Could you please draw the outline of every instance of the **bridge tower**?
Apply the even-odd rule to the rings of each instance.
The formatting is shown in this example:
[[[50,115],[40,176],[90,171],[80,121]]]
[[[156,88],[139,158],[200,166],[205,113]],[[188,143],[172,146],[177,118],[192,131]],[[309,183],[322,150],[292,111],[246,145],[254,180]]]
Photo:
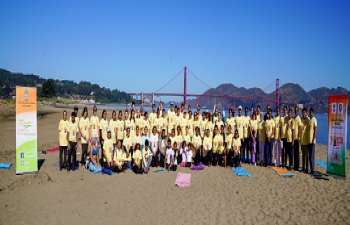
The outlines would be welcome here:
[[[184,101],[183,101],[185,108],[186,106],[187,92],[187,68],[185,65],[184,70]]]

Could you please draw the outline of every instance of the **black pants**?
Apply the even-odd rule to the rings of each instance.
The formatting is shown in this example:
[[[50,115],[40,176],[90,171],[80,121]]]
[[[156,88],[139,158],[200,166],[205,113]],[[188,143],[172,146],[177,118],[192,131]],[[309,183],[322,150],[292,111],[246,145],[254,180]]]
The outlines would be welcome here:
[[[191,162],[186,162],[185,167],[191,167]]]
[[[199,164],[201,156],[200,158],[200,148],[196,153],[194,159],[194,165],[198,166],[197,165]]]
[[[152,154],[152,162],[151,163],[152,167],[156,167],[159,166],[159,158],[158,157],[159,151],[157,151],[154,157]]]
[[[124,163],[121,168],[120,170],[117,166],[114,166],[113,172],[114,171],[116,173],[120,173],[125,171],[127,169],[127,165],[128,164]]]
[[[85,160],[87,156],[88,148],[88,144],[86,143],[87,144],[82,144],[82,148],[81,161],[80,161],[82,165],[85,165]]]
[[[282,154],[282,167],[286,167],[287,161],[286,163],[287,156],[287,152],[286,154],[287,150],[287,139],[285,138],[283,138],[281,139],[283,143]]]
[[[294,140],[294,170],[297,171],[299,170],[300,162],[300,158],[299,151],[300,151],[299,147],[300,141],[298,140]]]
[[[59,149],[59,166],[61,172],[62,168],[67,167],[67,146],[60,146]],[[62,159],[63,157],[63,161],[62,163]]]
[[[245,153],[246,147],[245,143],[246,143],[244,138],[242,139],[241,140],[241,145],[240,154],[240,158],[242,162],[245,162]]]
[[[223,161],[224,157],[224,154],[221,154],[217,153],[217,157],[218,163],[221,167],[222,166],[224,165]]]
[[[172,165],[170,168],[170,170],[175,171],[177,170],[177,165]],[[168,164],[166,164],[166,168],[168,169],[170,165]]]
[[[204,159],[205,163],[204,164],[208,166],[212,164],[212,156],[213,158],[212,154],[212,150],[208,150],[210,151],[207,151],[207,153],[205,157],[205,161]]]
[[[267,138],[266,137],[265,146],[265,152],[264,157],[265,157],[264,161],[267,166],[272,166],[272,143],[271,138],[269,142]]]
[[[230,158],[232,159],[232,166],[237,167],[239,167],[239,163],[240,159],[239,153],[235,154],[234,151],[230,151],[230,156],[231,154]]]
[[[292,148],[293,150],[292,142],[287,142],[286,145],[286,149],[285,153],[284,158],[285,163],[287,163],[287,156],[289,159],[289,163],[288,167],[292,167],[292,163],[293,163],[291,158]],[[286,164],[285,165],[286,167]]]
[[[140,168],[136,166],[133,166],[133,172],[136,174],[143,174],[144,171],[142,167]]]
[[[217,153],[212,153],[212,163],[215,167],[218,161],[218,153],[216,152]]]
[[[70,140],[69,144],[70,146],[70,150],[68,150],[68,162],[67,171],[74,170],[75,170],[76,164],[76,148],[77,142],[71,142]]]
[[[244,138],[245,148],[245,156],[242,156],[245,158],[245,162],[249,163],[252,161],[250,160],[249,159],[249,154],[251,151],[250,141],[251,141],[250,139],[252,138],[248,137],[246,138]]]
[[[226,160],[227,166],[228,166],[232,167],[233,159],[233,151],[231,150],[227,150],[227,154],[224,156],[226,156]]]
[[[165,158],[165,154],[164,156],[159,150],[158,152],[158,156],[157,156],[159,161],[159,165],[162,167],[164,167]]]

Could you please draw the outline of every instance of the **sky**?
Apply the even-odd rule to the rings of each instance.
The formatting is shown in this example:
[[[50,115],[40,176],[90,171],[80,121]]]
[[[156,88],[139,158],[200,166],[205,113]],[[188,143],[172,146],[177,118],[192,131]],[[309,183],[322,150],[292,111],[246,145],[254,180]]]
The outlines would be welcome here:
[[[274,82],[279,77],[281,85],[285,83],[298,83],[307,91],[320,87],[343,87],[350,90],[350,0],[330,1],[321,0],[248,1],[236,0],[224,1],[168,0],[132,1],[107,0],[101,1],[82,0],[78,1],[53,1],[1,0],[0,5],[0,67],[10,71],[37,75],[46,78],[73,80],[77,82],[84,80],[101,86],[128,92],[154,92],[180,73],[162,92],[183,92],[183,67],[188,66],[188,92],[203,92],[208,87],[216,87],[223,83],[232,83],[236,86],[245,88],[258,87],[269,93],[274,91]],[[193,74],[200,78],[206,85],[195,79]]]

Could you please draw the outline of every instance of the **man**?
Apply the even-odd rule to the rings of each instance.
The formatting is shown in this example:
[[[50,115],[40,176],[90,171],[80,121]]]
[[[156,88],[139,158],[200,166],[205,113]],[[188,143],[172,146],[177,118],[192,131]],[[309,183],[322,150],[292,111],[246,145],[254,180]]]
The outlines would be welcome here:
[[[128,165],[128,166],[131,170],[132,166],[132,161],[133,147],[133,140],[130,136],[130,128],[127,128],[126,131],[126,136],[124,138],[123,143],[123,147],[125,151],[125,156],[124,160]]]
[[[292,170],[293,166],[294,146],[294,141],[293,143],[294,137],[294,119],[292,116],[292,109],[289,109],[288,112],[286,131],[287,139],[286,153],[287,151],[286,157],[288,154],[289,160],[289,165],[288,169],[291,170]],[[287,161],[285,157],[285,162]]]
[[[287,138],[286,131],[288,119],[287,112],[287,106],[284,106],[283,111],[283,116],[281,116],[280,125],[280,136],[283,144],[282,151],[282,167],[286,167],[287,162],[286,161],[287,155],[287,151],[286,147],[287,143]]]
[[[145,136],[149,136],[150,134],[149,128],[150,129],[151,129],[149,120],[148,119],[148,114],[146,111],[144,114],[144,119],[142,123],[142,134],[147,135]],[[147,132],[145,128],[147,127]]]
[[[80,121],[79,122],[78,111],[78,106],[76,105],[74,106],[75,120],[78,125]],[[69,122],[71,122],[72,118],[71,116],[69,119]]]
[[[239,137],[241,140],[241,144],[240,148],[241,154],[240,152],[241,162],[242,162],[244,158],[243,154],[244,152],[245,147],[242,146],[245,144],[243,134],[244,119],[242,115],[242,108],[243,107],[239,106],[238,111],[238,116],[235,117],[236,124],[236,128],[238,131]]]
[[[265,160],[264,160],[266,164],[269,168],[272,166],[272,150],[274,134],[274,128],[275,126],[274,121],[272,118],[272,113],[271,109],[268,109],[268,111],[266,115],[265,128],[266,137],[265,146]]]
[[[84,107],[83,111],[82,116],[79,122],[79,128],[81,136],[82,153],[81,154],[81,168],[84,165],[87,157],[88,149],[88,143],[90,139],[90,123],[89,121],[87,107]]]
[[[99,119],[97,115],[97,109],[96,104],[93,108],[93,114],[90,119],[90,130],[91,134],[90,137],[94,136],[98,138],[98,141],[100,137],[99,130]]]
[[[78,142],[77,136],[79,132],[79,130],[77,122],[75,120],[75,114],[73,111],[71,115],[71,120],[68,125],[68,136],[69,140],[68,151],[68,162],[67,171],[69,174],[70,170],[75,170],[76,168],[76,164],[75,166],[76,160],[76,151],[78,147],[77,141]],[[73,156],[73,160],[72,158]]]
[[[191,142],[192,150],[193,154],[192,154],[194,157],[194,165],[198,166],[199,163],[201,159],[201,154],[202,142],[202,138],[199,133],[200,133],[199,127],[196,127],[195,130],[195,134],[192,139],[192,144]]]
[[[117,141],[121,141],[121,143],[123,143],[124,135],[124,122],[122,118],[122,112],[123,111],[119,110],[118,115],[118,120],[116,122],[116,135]]]
[[[59,124],[59,129],[58,127],[59,135],[59,161],[60,171],[62,171],[62,169],[64,166],[68,167],[66,159],[68,143],[69,142],[68,137],[68,126],[69,124],[67,118],[67,113],[65,109],[63,112],[63,117]],[[63,163],[62,161],[62,155],[64,159]]]
[[[310,118],[308,126],[309,148],[309,153],[310,171],[311,169],[310,173],[312,174],[314,173],[315,159],[315,148],[317,132],[318,132],[317,125],[317,121],[315,117],[314,116],[314,112],[313,108],[310,108],[309,111],[309,116]]]
[[[159,117],[159,108],[157,112],[156,110],[156,105],[154,104],[152,104],[152,111],[149,115],[148,120],[149,118],[150,127],[153,127],[155,125],[154,122],[158,115],[158,119]]]
[[[278,106],[276,109],[276,113],[274,119],[275,126],[274,137],[275,140],[273,148],[274,152],[275,166],[278,167],[280,166],[281,147],[281,141],[280,130],[281,118],[280,113],[280,109]]]
[[[111,132],[108,128],[107,132],[107,136],[105,140],[104,139],[103,147],[102,152],[103,150],[104,166],[104,167],[110,169],[108,170],[113,170],[114,166],[113,159],[113,153],[114,155],[113,148],[114,150],[113,142],[111,136]]]
[[[226,127],[232,126],[231,127],[232,134],[235,133],[235,129],[236,131],[235,126],[236,126],[235,119],[233,116],[233,112],[231,108],[229,110],[229,116],[227,120],[226,121]]]
[[[145,172],[147,175],[152,162],[152,157],[153,155],[150,149],[149,148],[149,142],[147,139],[145,142],[145,147],[142,153],[143,164],[144,166]],[[165,169],[165,165],[164,163],[164,167]]]
[[[250,137],[249,126],[250,122],[250,118],[248,114],[248,107],[245,107],[245,114],[243,118],[243,135],[244,143],[242,147],[242,152],[243,162],[249,162],[249,153],[251,149],[250,148],[249,143]]]
[[[159,150],[159,157],[158,155],[159,159],[160,165],[161,166],[165,168],[165,156],[167,141],[168,138],[167,138],[165,129],[163,129],[160,137],[159,140],[158,146]]]
[[[300,156],[299,152],[300,152],[299,146],[300,144],[300,130],[301,120],[299,116],[299,109],[296,105],[295,109],[294,126],[294,170],[297,171],[299,170],[299,166]]]
[[[308,129],[309,119],[307,116],[307,112],[306,108],[303,108],[302,111],[302,116],[300,124],[300,132],[299,130],[300,136],[300,141],[302,153],[302,172],[307,173],[308,173],[309,155],[309,148],[308,143],[309,145],[308,133],[309,133]]]
[[[269,113],[269,110],[271,110],[269,103],[267,106],[267,110],[265,115],[264,116],[264,117],[265,122],[267,118],[267,114]]]
[[[116,138],[117,130],[117,126],[116,111],[113,110],[112,114],[112,118],[110,119],[109,124],[108,126],[111,131],[111,136],[113,141],[114,149],[116,148],[117,142],[117,136]]]

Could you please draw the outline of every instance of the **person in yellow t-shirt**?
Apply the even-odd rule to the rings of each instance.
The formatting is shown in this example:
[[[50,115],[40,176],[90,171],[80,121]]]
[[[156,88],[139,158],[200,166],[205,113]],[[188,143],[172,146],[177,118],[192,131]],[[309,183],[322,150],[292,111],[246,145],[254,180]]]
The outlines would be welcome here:
[[[90,137],[94,136],[98,138],[99,139],[100,139],[99,128],[99,118],[97,116],[97,108],[95,105],[93,108],[93,116],[91,116],[90,121]]]
[[[208,128],[205,132],[205,136],[203,140],[203,151],[204,163],[205,165],[210,167],[212,164],[212,145],[213,145],[212,141],[212,137],[210,135],[210,131]]]
[[[158,108],[157,112],[156,117],[151,124],[152,127],[156,127],[156,131],[158,135],[159,134],[161,133],[162,125],[162,119],[160,114],[161,114],[160,110]],[[152,130],[153,132],[153,129]]]
[[[187,124],[187,120],[186,115],[187,115],[186,111],[183,112],[183,116],[181,119],[180,117],[180,121],[181,133],[183,137],[185,134]],[[180,154],[182,154],[181,152]]]
[[[188,115],[189,114],[187,122],[187,125],[189,129],[189,136],[192,138],[194,134],[194,126],[193,128],[194,119],[192,113],[192,111],[189,111]]]
[[[237,168],[239,166],[240,156],[239,157],[241,146],[241,139],[239,137],[239,133],[237,129],[235,132],[235,133],[232,143],[232,154],[234,166]]]
[[[126,136],[124,138],[123,143],[123,147],[125,151],[126,154],[125,155],[124,161],[128,164],[128,168],[132,168],[132,156],[133,152],[132,141],[133,141],[130,136],[130,128],[127,128],[126,131]]]
[[[129,121],[130,121],[130,134],[131,138],[135,139],[134,138],[136,133],[136,127],[135,118],[135,114],[134,110],[131,110],[131,113]]]
[[[236,128],[238,131],[239,137],[241,140],[241,151],[243,147],[242,146],[244,142],[243,131],[244,119],[242,115],[242,108],[243,107],[239,106],[238,111],[238,116],[235,117],[236,127]],[[242,154],[242,152],[240,152],[240,155],[241,159],[240,159],[242,162],[242,157],[245,157]]]
[[[300,132],[299,134],[300,128],[301,120],[299,116],[299,109],[296,105],[295,109],[294,126],[294,134],[293,138],[294,144],[294,169],[295,171],[299,171],[300,161]]]
[[[133,139],[133,148],[135,148],[137,143],[139,143],[141,146],[141,151],[144,146],[143,145],[142,137],[140,133],[140,129],[137,125],[136,128],[136,134]]]
[[[146,111],[144,114],[144,119],[142,123],[142,127],[141,131],[142,131],[141,133],[146,136],[150,136],[150,134],[151,128],[150,123],[148,119],[148,114]],[[147,132],[145,128],[145,127],[147,127]]]
[[[118,120],[116,122],[116,139],[121,141],[122,145],[123,144],[124,134],[124,122],[122,118],[122,113],[121,109],[118,113]]]
[[[122,144],[120,140],[118,140],[117,143],[116,150],[115,148],[113,160],[114,162],[114,172],[119,173],[123,172],[126,173],[127,167],[127,166],[124,161],[125,155],[125,153],[122,148]]]
[[[111,132],[108,128],[107,132],[107,136],[105,140],[104,141],[103,147],[102,151],[103,151],[104,164],[104,168],[108,168],[109,170],[113,170],[114,166],[113,167],[114,163],[113,161],[114,153],[114,149],[113,142],[111,138]]]
[[[194,165],[197,166],[198,166],[201,160],[201,155],[202,143],[202,139],[200,135],[200,131],[199,127],[196,127],[195,130],[195,134],[192,138],[192,144],[191,142],[192,151],[194,159]]]
[[[69,142],[68,149],[68,161],[67,172],[69,173],[70,170],[76,170],[76,151],[78,147],[78,141],[77,136],[79,133],[79,128],[77,123],[75,120],[75,114],[76,113],[72,112],[71,117],[71,122],[68,123],[68,138]],[[73,156],[73,160],[72,158]]]
[[[226,152],[225,147],[225,132],[224,125],[221,125],[221,127],[218,126],[218,129],[220,129],[219,135],[220,139],[220,143],[218,147],[217,157],[218,161],[218,165],[222,167],[226,167],[226,162],[225,157],[224,157]],[[220,116],[217,117],[220,118]]]
[[[283,109],[283,116],[281,116],[280,125],[280,137],[282,141],[283,144],[282,149],[282,167],[286,167],[287,163],[285,160],[286,160],[287,151],[286,146],[287,148],[287,140],[286,129],[288,121],[287,108],[287,106],[284,106]]]
[[[158,108],[158,113],[156,110],[156,105],[154,104],[152,104],[152,112],[149,114],[148,119],[150,126],[151,127],[155,126],[154,121],[157,117],[157,112],[158,114],[159,113],[159,109]]]
[[[117,136],[116,138],[117,124],[116,113],[113,109],[112,113],[112,117],[109,122],[109,125],[108,126],[111,132],[111,137],[113,142],[114,148],[115,150],[117,143]]]
[[[314,173],[315,159],[315,148],[317,132],[318,132],[317,121],[315,117],[314,116],[314,112],[313,108],[310,108],[309,111],[309,116],[310,118],[308,126],[309,149],[309,153],[310,171],[311,169],[310,173],[312,174]]]
[[[302,172],[307,173],[308,173],[309,155],[309,150],[308,141],[309,143],[308,136],[308,129],[309,119],[307,116],[307,110],[308,109],[304,108],[302,110],[302,116],[300,124],[300,132],[299,130],[300,136],[300,141],[302,153]]]
[[[275,127],[274,140],[275,138],[273,149],[274,152],[273,152],[275,164],[276,167],[280,167],[281,148],[281,143],[280,130],[281,118],[280,113],[280,109],[278,106],[276,109],[276,113],[274,119]]]
[[[226,167],[230,168],[232,164],[231,158],[232,156],[232,145],[233,137],[231,125],[228,125],[227,129],[227,133],[225,135],[225,163]]]
[[[68,141],[68,127],[67,112],[65,109],[63,112],[63,118],[60,120],[59,125],[58,131],[59,135],[58,134],[59,140],[59,161],[60,171],[62,171],[62,168],[66,166],[67,168],[67,162],[66,157],[67,153]],[[62,156],[63,158],[63,163],[62,160]]]
[[[149,170],[149,169],[151,166],[153,155],[149,147],[149,141],[147,140],[145,140],[145,144],[144,149],[142,153],[143,164],[144,168],[144,171],[147,175]],[[166,164],[164,162],[162,163]],[[164,166],[165,169],[165,164]]]
[[[272,165],[272,152],[274,129],[275,126],[274,121],[272,118],[272,110],[270,109],[268,109],[268,111],[266,115],[265,128],[266,135],[265,148],[266,149],[265,160],[264,160],[266,165],[270,168]]]
[[[103,151],[104,141],[106,138],[107,140],[107,130],[109,129],[108,126],[107,114],[106,110],[103,110],[102,113],[102,117],[99,123],[100,141],[102,150],[101,155]]]
[[[87,156],[88,150],[88,143],[90,139],[90,124],[88,116],[88,112],[87,107],[84,107],[82,114],[82,116],[79,122],[79,128],[81,135],[81,143],[82,147],[81,160],[81,167],[84,165],[86,160],[85,160],[88,155]]]
[[[252,120],[251,118],[249,128],[251,140],[252,143],[251,146],[252,147],[251,152],[251,156],[252,154],[251,160],[252,164],[256,165],[256,154],[257,138],[258,122],[256,114],[255,110],[252,115]]]
[[[231,108],[229,110],[229,116],[227,120],[226,121],[226,127],[231,126],[232,135],[233,133],[234,135],[235,129],[236,131],[235,126],[236,126],[235,119],[233,116],[233,112]]]
[[[136,144],[136,148],[133,151],[132,157],[133,163],[133,172],[136,174],[143,174],[144,171],[142,167],[142,158],[143,160],[142,154],[140,148],[140,144]]]
[[[242,149],[241,156],[243,162],[249,162],[249,153],[251,149],[248,148],[250,148],[249,143],[250,139],[250,135],[249,126],[250,118],[248,114],[248,109],[249,108],[245,107],[245,114],[243,117],[243,137],[244,141],[241,148]]]
[[[259,160],[260,166],[264,165],[265,161],[264,162],[265,156],[265,145],[266,137],[265,126],[265,122],[263,118],[262,114],[260,114],[260,122],[258,123],[258,127],[259,145]]]
[[[213,143],[213,150],[212,148],[213,156],[213,166],[214,164],[217,168],[219,160],[218,159],[219,148],[221,145],[221,143],[222,139],[220,134],[219,133],[218,126],[216,125],[214,126]]]
[[[292,109],[289,109],[288,112],[288,116],[286,129],[287,141],[286,151],[285,160],[286,163],[287,159],[288,156],[289,160],[289,164],[288,168],[290,171],[293,167],[293,160],[294,152],[293,154],[294,147],[293,149],[294,144],[293,139],[294,141],[293,135],[294,137],[294,119],[292,116]]]
[[[186,126],[185,131],[185,133],[183,137],[183,141],[186,141],[187,144],[190,144],[191,142],[191,138],[189,134],[189,128],[190,127]],[[184,150],[183,147],[182,149]]]

